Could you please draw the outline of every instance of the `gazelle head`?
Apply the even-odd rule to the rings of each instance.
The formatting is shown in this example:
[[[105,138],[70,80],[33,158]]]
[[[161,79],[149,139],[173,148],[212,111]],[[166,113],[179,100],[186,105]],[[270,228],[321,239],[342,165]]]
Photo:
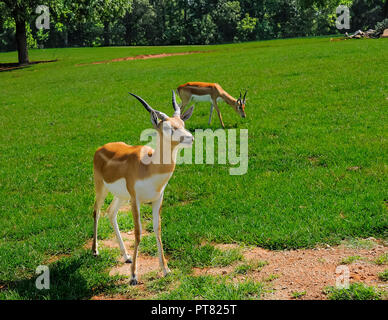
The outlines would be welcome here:
[[[172,91],[172,104],[174,111],[173,117],[168,117],[165,113],[155,110],[145,101],[140,97],[134,94],[129,93],[142,103],[146,110],[150,113],[151,117],[151,122],[165,142],[171,143],[173,147],[179,146],[180,147],[190,147],[194,140],[193,136],[189,131],[185,129],[185,121],[190,118],[194,109],[194,105],[190,108],[183,114],[181,114],[179,106],[176,101],[175,93],[176,92]]]
[[[242,97],[241,99],[242,95],[240,90],[240,95],[238,99],[236,101],[236,111],[242,118],[246,118],[245,109],[245,105],[247,90],[246,90],[244,94],[243,99]]]

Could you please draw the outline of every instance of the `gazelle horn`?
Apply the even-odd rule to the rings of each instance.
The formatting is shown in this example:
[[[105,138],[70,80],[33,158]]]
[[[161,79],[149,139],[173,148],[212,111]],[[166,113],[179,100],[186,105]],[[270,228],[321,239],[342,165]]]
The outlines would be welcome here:
[[[155,110],[144,100],[140,97],[134,94],[129,92],[129,93],[142,103],[146,110],[151,113],[154,112],[155,112],[159,119],[164,120],[168,118],[168,117],[165,113]]]
[[[175,111],[173,115],[174,116],[180,116],[180,108],[176,101],[176,98],[174,90],[172,90],[172,104]]]
[[[247,92],[247,91],[246,89],[243,99],[244,103],[246,98]]]

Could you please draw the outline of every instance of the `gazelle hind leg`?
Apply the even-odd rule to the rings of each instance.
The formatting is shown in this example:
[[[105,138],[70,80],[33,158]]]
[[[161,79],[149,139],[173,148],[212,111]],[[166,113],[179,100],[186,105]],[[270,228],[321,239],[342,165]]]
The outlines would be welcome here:
[[[214,107],[213,103],[212,105],[211,103],[210,114],[208,124],[209,126],[211,124],[211,120]]]
[[[170,271],[167,265],[166,260],[164,256],[163,247],[161,239],[161,208],[163,200],[163,195],[161,195],[161,197],[157,200],[152,203],[153,221],[153,230],[154,230],[157,243],[158,250],[159,262],[160,266],[163,271],[164,275],[166,276]]]
[[[94,210],[93,214],[94,218],[94,232],[92,248],[93,255],[97,256],[99,254],[98,249],[97,239],[98,227],[98,222],[100,214],[100,210],[108,193],[108,192],[107,188],[103,185],[102,179],[101,182],[99,179],[95,179],[95,183],[96,199],[94,206]]]
[[[120,250],[126,263],[131,263],[132,261],[131,257],[127,254],[124,243],[122,239],[121,235],[117,221],[117,215],[118,211],[121,206],[125,201],[118,198],[119,197],[114,197],[110,206],[108,210],[108,214],[111,224],[115,231],[116,237],[120,247]]]
[[[131,198],[131,205],[133,217],[134,224],[135,238],[134,250],[132,258],[133,261],[131,267],[131,277],[130,284],[132,285],[136,285],[137,283],[136,268],[137,270],[137,260],[138,248],[141,238],[141,231],[140,210],[140,201],[139,203],[135,197]]]

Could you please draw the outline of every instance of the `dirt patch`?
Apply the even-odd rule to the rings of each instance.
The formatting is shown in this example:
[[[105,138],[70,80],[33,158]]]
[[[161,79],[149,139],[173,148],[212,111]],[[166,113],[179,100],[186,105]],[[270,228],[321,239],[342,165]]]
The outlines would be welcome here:
[[[45,264],[51,264],[57,261],[70,256],[70,254],[58,254],[60,255],[55,255],[48,258],[44,263]]]
[[[93,64],[104,64],[113,62],[126,61],[137,60],[141,60],[157,58],[162,58],[172,56],[176,56],[193,54],[206,53],[211,52],[209,51],[190,51],[186,52],[168,53],[155,54],[143,55],[139,55],[121,58],[117,58],[109,60],[99,61],[89,63],[79,64],[75,65],[77,66],[81,66]]]
[[[56,60],[49,60],[37,61],[33,61],[27,64],[20,65],[19,63],[0,63],[0,72],[11,71],[18,69],[21,69],[29,67],[32,65],[37,64],[44,63],[55,62],[58,60],[54,59]]]
[[[143,299],[150,295],[146,290],[143,278],[147,274],[154,272],[160,277],[162,277],[162,273],[159,267],[159,262],[158,257],[145,255],[139,251],[137,258],[137,271],[138,285],[135,287],[139,293],[137,295]],[[129,277],[131,273],[131,263],[125,263],[123,258],[120,254],[119,264],[115,266],[109,271],[109,275],[121,275]],[[135,239],[133,231],[128,232],[121,232],[121,235],[128,253],[132,256]],[[109,295],[100,294],[102,295],[93,296],[90,300],[133,300],[134,298],[130,295],[117,294]],[[98,240],[99,248],[115,248],[119,249],[118,243],[115,237],[111,239]],[[91,249],[92,241],[89,241],[85,247],[86,248]],[[142,237],[150,235],[145,231],[142,232]],[[120,210],[126,211],[123,206]]]
[[[372,239],[368,248],[353,248],[347,243],[332,247],[328,245],[311,249],[273,251],[257,247],[242,247],[236,244],[216,244],[215,247],[221,250],[228,250],[236,248],[240,248],[244,257],[243,261],[236,262],[226,267],[216,267],[194,268],[192,275],[197,276],[203,275],[222,276],[231,276],[233,280],[237,282],[249,279],[259,282],[265,283],[268,290],[262,299],[269,300],[285,300],[294,299],[293,292],[307,292],[298,299],[307,300],[324,300],[328,298],[323,292],[324,287],[336,285],[336,268],[341,265],[346,258],[358,256],[352,263],[346,264],[350,273],[350,282],[360,282],[377,287],[383,290],[388,291],[388,284],[378,279],[378,274],[386,269],[387,265],[377,265],[374,261],[380,256],[388,252],[388,247],[381,241]],[[138,275],[139,283],[137,287],[140,294],[137,298],[146,298],[151,295],[146,288],[146,274],[156,272],[161,278],[162,276],[159,266],[158,258],[138,253]],[[244,263],[253,264],[258,261],[267,262],[257,269],[249,271],[245,274],[238,274],[234,271],[238,265]],[[120,257],[120,263],[109,271],[111,275],[119,274],[129,276],[131,264],[126,264]],[[134,239],[133,233],[123,233],[122,236],[129,253],[132,254]],[[119,294],[112,296],[101,295],[92,299],[112,299],[116,300],[133,299],[135,297]],[[111,248],[118,248],[118,242],[114,239],[99,241],[101,246]],[[143,232],[143,236],[149,234]]]
[[[158,257],[145,255],[139,252],[138,251],[137,264],[137,275],[139,283],[141,284],[143,275],[147,274],[151,272],[159,270],[159,262]],[[109,275],[120,275],[129,276],[131,273],[131,264],[125,263],[122,257],[120,259],[121,263],[117,266],[113,267],[110,271]],[[132,255],[135,241],[133,231],[128,233],[121,233],[124,242],[126,247],[129,254]],[[117,241],[115,240],[108,240],[100,241],[102,247],[107,247],[113,248],[115,247],[119,248]],[[142,232],[142,237],[150,235],[146,232]]]
[[[142,283],[142,276],[148,273],[155,271],[159,271],[159,261],[157,256],[153,256],[145,255],[138,251],[137,264],[137,274],[139,283]],[[111,275],[120,275],[129,276],[131,273],[131,263],[124,263],[124,259],[121,255],[119,259],[119,264],[111,269],[109,273]],[[129,232],[121,232],[121,235],[128,253],[131,257],[133,253],[135,239],[133,231]],[[101,240],[98,241],[99,248],[115,248],[119,249],[118,243],[115,237],[111,239]],[[91,249],[92,241],[89,241],[85,248]],[[150,235],[145,231],[142,232],[142,237]]]
[[[343,260],[350,257],[359,256],[353,263],[345,265],[349,268],[350,276],[350,282],[361,282],[387,290],[387,284],[378,279],[378,273],[383,271],[388,267],[383,265],[378,265],[373,262],[376,258],[383,254],[388,252],[388,248],[375,239],[373,242],[373,248],[367,249],[358,249],[350,248],[343,244],[333,247],[327,246],[323,248],[277,251],[272,251],[256,247],[244,249],[243,254],[246,261],[265,261],[269,263],[263,266],[259,271],[248,272],[248,274],[234,276],[238,280],[243,280],[250,279],[261,282],[270,282],[269,286],[273,290],[264,296],[264,299],[279,300],[293,299],[292,292],[305,292],[307,293],[299,299],[312,300],[316,300],[327,299],[326,295],[322,291],[327,286],[336,286],[336,269]],[[221,275],[232,274],[239,263],[233,265],[220,268],[194,268],[194,275]],[[231,248],[230,244],[227,248]]]

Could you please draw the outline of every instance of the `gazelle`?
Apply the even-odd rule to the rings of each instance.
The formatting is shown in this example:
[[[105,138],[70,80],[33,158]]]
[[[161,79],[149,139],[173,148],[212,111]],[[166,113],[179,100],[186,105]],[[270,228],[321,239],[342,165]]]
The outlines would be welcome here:
[[[241,91],[238,99],[234,98],[225,91],[220,85],[216,83],[194,82],[188,82],[188,83],[181,85],[176,89],[182,101],[181,108],[183,113],[185,107],[192,101],[203,101],[201,102],[207,101],[211,103],[210,114],[208,123],[210,126],[213,109],[215,107],[220,121],[223,128],[225,127],[223,122],[221,113],[217,104],[218,101],[223,100],[233,108],[242,118],[246,118],[245,109],[245,105],[247,90],[242,98]]]
[[[158,134],[158,142],[155,150],[148,146],[131,146],[121,142],[108,143],[96,150],[94,157],[94,180],[96,196],[94,207],[94,235],[92,249],[94,255],[98,255],[97,238],[98,221],[100,214],[100,210],[109,191],[115,196],[107,212],[111,223],[114,229],[125,262],[132,263],[130,284],[137,285],[136,268],[136,262],[141,233],[140,204],[144,202],[152,202],[153,222],[153,228],[156,236],[160,266],[165,276],[170,272],[164,256],[161,238],[161,212],[164,190],[174,171],[178,147],[191,147],[194,139],[191,133],[185,129],[185,121],[189,119],[193,112],[193,106],[182,115],[175,99],[175,94],[173,90],[172,103],[175,112],[172,117],[154,109],[140,97],[134,94],[129,93],[140,101],[151,116],[151,121]],[[117,222],[117,213],[121,205],[130,199],[134,224],[135,244],[132,258],[127,254]]]

